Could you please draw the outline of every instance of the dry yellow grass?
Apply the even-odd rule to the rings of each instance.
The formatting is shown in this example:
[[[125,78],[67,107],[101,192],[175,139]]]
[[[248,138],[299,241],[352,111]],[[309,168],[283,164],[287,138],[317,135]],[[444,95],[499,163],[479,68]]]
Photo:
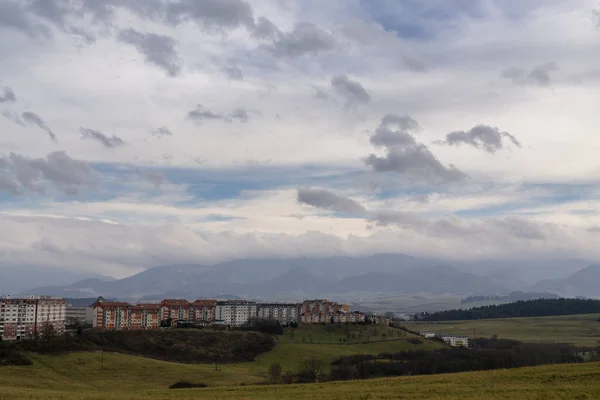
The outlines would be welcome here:
[[[154,399],[158,400],[179,399],[317,399],[339,400],[362,399],[376,400],[381,399],[444,399],[448,400],[471,399],[600,399],[600,363],[589,363],[573,365],[556,365],[508,370],[394,378],[299,385],[209,387],[202,389],[171,390],[167,389],[150,389],[148,383],[141,379],[138,384],[132,384],[139,376],[127,376],[124,371],[121,377],[112,375],[90,381],[76,380],[72,377],[62,377],[62,387],[46,388],[33,382],[28,386],[0,385],[0,400],[39,399],[60,399],[64,400],[101,399],[128,400]],[[122,377],[126,384],[122,386]]]

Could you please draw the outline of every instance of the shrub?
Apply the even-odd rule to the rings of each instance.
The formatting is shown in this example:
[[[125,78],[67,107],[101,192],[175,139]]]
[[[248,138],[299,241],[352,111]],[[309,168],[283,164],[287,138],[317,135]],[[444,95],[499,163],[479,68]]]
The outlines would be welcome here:
[[[171,389],[175,389],[196,388],[203,388],[207,387],[207,385],[203,383],[193,383],[185,381],[179,381],[168,387]]]

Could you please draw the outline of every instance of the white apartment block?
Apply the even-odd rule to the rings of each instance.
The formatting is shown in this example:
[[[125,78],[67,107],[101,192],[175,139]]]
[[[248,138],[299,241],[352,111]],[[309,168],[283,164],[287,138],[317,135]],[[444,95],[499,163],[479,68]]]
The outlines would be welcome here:
[[[62,298],[31,296],[27,298],[9,298],[11,297],[0,298],[0,340],[12,340],[31,339],[43,333],[44,328],[49,324],[52,325],[56,334],[60,335],[64,334],[66,314],[66,303]]]
[[[293,322],[298,322],[299,307],[297,304],[285,303],[262,303],[258,305],[257,317],[260,319],[266,319],[279,321],[280,324],[287,325]]]
[[[231,300],[227,301],[218,301],[215,308],[215,323],[222,325],[237,327],[244,325],[251,319],[257,317],[257,304],[254,302],[243,300]]]
[[[442,335],[438,335],[443,341],[453,347],[458,347],[460,346],[465,347],[469,347],[469,339],[468,337],[452,335],[450,334],[440,334]]]

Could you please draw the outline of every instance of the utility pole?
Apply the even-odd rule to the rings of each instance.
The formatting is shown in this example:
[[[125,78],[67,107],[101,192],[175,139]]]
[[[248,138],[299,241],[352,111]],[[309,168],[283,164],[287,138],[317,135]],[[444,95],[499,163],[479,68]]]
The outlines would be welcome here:
[[[476,347],[476,328],[473,328],[473,349],[477,348]]]

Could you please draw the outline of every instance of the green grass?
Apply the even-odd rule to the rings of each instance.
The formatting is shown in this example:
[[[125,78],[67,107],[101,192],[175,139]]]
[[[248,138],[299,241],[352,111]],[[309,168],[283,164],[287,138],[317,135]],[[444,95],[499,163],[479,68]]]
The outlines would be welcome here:
[[[465,321],[452,321],[421,323],[405,323],[406,328],[416,331],[430,331],[459,334],[473,336],[474,330],[477,337],[491,337],[496,334],[500,338],[513,339],[525,342],[561,342],[587,346],[600,346],[600,323],[598,319],[600,315],[595,314],[576,315],[545,317],[512,318]]]
[[[353,343],[364,343],[376,341],[394,340],[406,337],[406,333],[397,329],[385,326],[371,325],[341,325],[334,324],[330,325],[301,325],[297,328],[285,328],[284,335],[277,336],[276,339],[281,343],[303,343],[326,344]]]
[[[337,400],[360,399],[421,399],[428,398],[452,400],[466,399],[600,399],[600,363],[593,363],[569,365],[555,365],[507,370],[393,378],[298,385],[272,385],[235,386],[235,381],[230,382],[231,386],[178,390],[163,389],[161,385],[167,382],[171,369],[159,370],[166,377],[160,378],[151,370],[166,362],[151,360],[142,360],[148,363],[146,376],[140,372],[141,367],[131,372],[131,356],[114,355],[115,359],[108,362],[114,370],[97,371],[93,372],[76,365],[72,373],[67,375],[36,364],[34,369],[28,371],[18,368],[7,375],[4,369],[0,372],[0,400],[39,399],[81,400],[86,399],[138,400],[151,398],[156,400],[181,399],[325,399]],[[198,366],[182,365],[190,373]],[[73,355],[72,362],[79,356]]]
[[[368,327],[370,342],[346,344],[338,341],[340,337],[347,337],[344,328],[333,329],[322,326],[312,326],[307,329],[297,328],[292,339],[289,329],[284,335],[278,336],[278,342],[274,350],[262,354],[253,362],[218,364],[218,371],[213,364],[180,364],[116,353],[78,352],[61,355],[45,355],[30,353],[34,366],[0,367],[0,400],[3,393],[12,393],[14,398],[27,398],[29,393],[34,398],[45,398],[54,393],[60,398],[80,398],[78,393],[104,393],[108,399],[117,388],[125,393],[147,390],[161,390],[180,380],[205,383],[211,386],[236,386],[261,383],[267,381],[269,365],[279,363],[284,371],[298,371],[308,359],[321,360],[324,370],[329,370],[331,361],[345,355],[362,354],[378,354],[384,352],[397,352],[410,349],[432,349],[442,345],[436,342],[425,341],[415,345],[406,340],[415,336],[392,328],[351,326],[351,333],[355,333],[358,342],[358,332],[363,332],[362,340],[366,340],[366,331]],[[301,343],[301,334],[311,334],[314,340],[319,339],[321,343]]]

